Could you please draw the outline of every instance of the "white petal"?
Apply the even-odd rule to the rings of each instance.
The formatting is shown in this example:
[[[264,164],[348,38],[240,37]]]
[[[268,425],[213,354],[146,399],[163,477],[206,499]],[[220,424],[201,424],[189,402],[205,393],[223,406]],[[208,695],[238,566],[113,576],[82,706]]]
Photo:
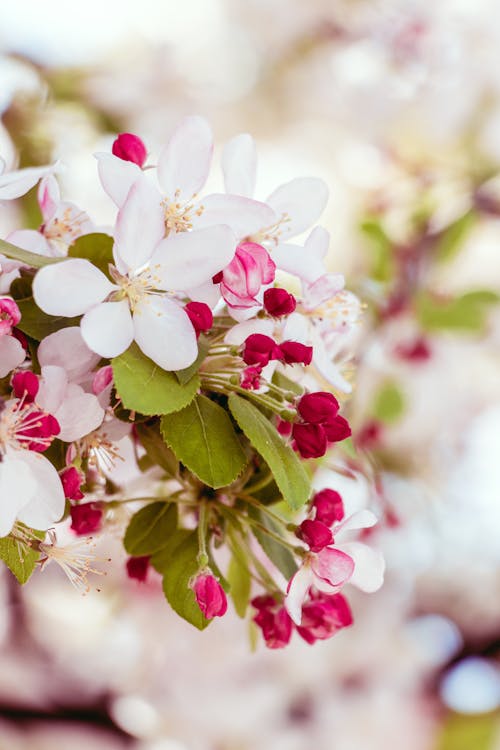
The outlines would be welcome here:
[[[309,258],[305,248],[301,246],[288,243],[280,243],[277,247],[271,250],[271,256],[278,269],[294,275],[305,281],[311,282],[324,273],[325,269],[322,261],[318,261],[314,258]]]
[[[328,198],[328,189],[325,182],[319,178],[307,177],[294,179],[277,188],[269,197],[267,201],[279,217],[285,214],[290,220],[282,223],[282,237],[292,237],[304,231],[318,220],[326,205]]]
[[[87,260],[75,258],[46,266],[40,269],[34,278],[33,287],[33,296],[38,307],[48,314],[70,317],[83,314],[92,307],[102,301],[116,288],[106,277],[103,273]]]
[[[303,283],[303,303],[305,308],[310,310],[331,300],[334,296],[344,288],[345,280],[342,274],[325,273],[317,278],[313,283]]]
[[[164,290],[184,291],[191,288],[199,286],[210,281],[213,275],[222,270],[233,258],[236,247],[236,242],[233,232],[226,226],[213,226],[206,229],[172,235],[159,244],[150,262],[150,268],[153,275],[158,277],[159,283]]]
[[[57,409],[60,407],[64,400],[68,383],[67,373],[63,368],[52,365],[47,365],[40,370],[42,376],[36,398],[37,405],[43,410],[54,415]]]
[[[224,339],[226,343],[234,345],[239,345],[243,343],[250,334],[258,333],[272,337],[274,335],[275,325],[274,321],[267,319],[254,319],[237,324],[229,329]]]
[[[24,451],[8,449],[0,463],[0,537],[6,536],[10,532],[20,510],[30,501],[37,491],[37,483],[29,468],[22,459],[28,451]]]
[[[385,561],[380,551],[372,548],[365,544],[358,542],[351,542],[339,545],[339,548],[347,554],[354,560],[355,566],[352,576],[348,582],[367,593],[372,593],[378,590],[383,584],[385,568]]]
[[[100,357],[89,349],[84,341],[79,327],[68,327],[51,334],[41,341],[37,353],[39,362],[42,367],[46,365],[55,365],[64,368],[70,381],[76,381],[88,374],[99,363]]]
[[[190,116],[183,119],[160,154],[158,165],[158,180],[167,197],[172,201],[176,198],[181,202],[191,199],[204,185],[208,176],[213,149],[213,139],[211,129],[208,123],[204,118],[197,116]]]
[[[314,576],[308,564],[304,564],[294,575],[289,582],[287,595],[285,599],[285,607],[289,614],[292,620],[296,625],[300,625],[302,618],[302,606],[309,589],[314,581]]]
[[[135,335],[135,339],[144,354],[165,370],[177,370],[185,368],[192,364],[197,357],[198,351],[196,336],[192,325],[187,315],[180,306],[165,296],[159,296],[149,295],[145,302],[135,309],[133,318]]]
[[[50,256],[51,252],[50,247],[45,237],[39,231],[26,229],[24,230],[16,230],[8,235],[6,239],[13,244],[21,248],[40,255]]]
[[[81,387],[77,385],[71,384],[67,389],[64,401],[54,415],[58,421],[61,429],[58,437],[65,442],[71,442],[83,437],[99,427],[103,420],[105,414],[104,409],[100,406],[98,398],[94,395],[89,393],[85,393]]]
[[[0,200],[6,200],[15,199],[24,195],[38,182],[40,178],[57,170],[58,164],[48,166],[27,168],[5,173],[0,176]]]
[[[65,506],[65,500],[63,488],[57,471],[47,458],[40,454],[30,451],[23,451],[22,464],[29,469],[36,482],[36,493],[17,515],[18,519],[31,528],[45,530],[61,519]]]
[[[282,336],[283,340],[291,340],[310,345],[310,331],[311,327],[308,319],[300,313],[294,312],[287,319],[284,326]]]
[[[313,347],[313,364],[323,378],[324,378],[335,388],[345,393],[352,393],[352,386],[342,375],[339,365],[335,364],[321,336],[313,325],[311,328],[311,343]]]
[[[203,284],[192,288],[190,288],[185,290],[189,298],[194,301],[203,302],[213,309],[221,299],[219,284],[214,284],[211,280]]]
[[[193,217],[193,226],[197,228],[211,226],[218,224],[225,224],[231,227],[238,238],[242,239],[274,224],[276,220],[276,213],[265,203],[241,196],[235,195],[228,195],[221,193],[214,193],[204,198],[200,203],[201,215]]]
[[[346,531],[370,528],[377,524],[378,520],[374,513],[367,509],[363,509],[354,513],[336,526],[333,531],[336,540],[340,535],[341,531],[343,535]]]
[[[2,378],[9,374],[12,370],[20,365],[24,361],[26,354],[24,349],[18,340],[12,336],[5,335],[0,337],[0,378]]]
[[[121,271],[130,270],[134,271],[144,266],[151,257],[155,248],[164,236],[165,232],[164,216],[161,204],[161,197],[156,187],[145,177],[141,176],[132,186],[126,200],[118,214],[114,236],[115,240],[113,253]]]
[[[142,171],[137,164],[123,160],[109,153],[96,153],[95,156],[98,161],[98,172],[101,183],[105,191],[119,208],[123,205],[133,184],[142,173]]]
[[[94,307],[85,314],[81,322],[81,331],[83,339],[90,349],[103,357],[110,358],[120,355],[129,347],[133,339],[133,325],[129,305],[127,299],[116,302],[105,302]]]
[[[225,189],[227,193],[251,197],[253,196],[255,187],[257,162],[257,156],[255,142],[251,135],[244,133],[233,137],[224,147],[222,155],[222,167],[224,175]]]

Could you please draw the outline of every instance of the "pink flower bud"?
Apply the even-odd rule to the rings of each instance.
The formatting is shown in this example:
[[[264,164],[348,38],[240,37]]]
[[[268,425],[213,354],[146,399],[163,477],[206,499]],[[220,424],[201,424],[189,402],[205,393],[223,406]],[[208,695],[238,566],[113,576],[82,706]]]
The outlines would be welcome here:
[[[263,334],[256,333],[248,336],[244,343],[242,357],[246,364],[251,365],[256,365],[263,367],[267,365],[271,359],[281,359],[281,352],[275,341],[270,337]]]
[[[16,433],[23,436],[27,449],[37,452],[43,452],[49,448],[54,437],[58,435],[60,431],[60,426],[57,420],[53,415],[38,411],[30,411],[26,419],[26,425]]]
[[[333,543],[333,536],[330,528],[319,520],[306,519],[301,523],[296,532],[297,537],[306,543],[312,552],[318,552]]]
[[[245,368],[241,374],[240,384],[242,388],[249,390],[257,390],[260,386],[261,372],[261,368],[257,366],[250,366]]]
[[[343,502],[340,494],[332,489],[327,488],[315,494],[312,500],[312,506],[315,510],[315,519],[330,527],[336,521],[341,521],[345,515]]]
[[[280,349],[283,359],[286,364],[299,364],[308,365],[311,363],[313,354],[313,347],[304,345],[298,342],[290,341],[286,341],[280,344]]]
[[[129,578],[134,579],[142,583],[146,581],[150,565],[150,556],[140,556],[136,557],[130,557],[126,563],[126,569]]]
[[[324,422],[323,425],[327,438],[329,442],[338,442],[348,438],[351,434],[351,429],[348,422],[344,417],[337,415],[334,419]]]
[[[84,496],[80,488],[84,481],[84,477],[73,465],[65,469],[60,473],[60,477],[66,498],[75,501],[81,500]]]
[[[192,301],[185,305],[184,309],[188,316],[195,330],[197,338],[199,337],[200,333],[209,331],[213,324],[213,315],[211,309],[207,304],[200,302]]]
[[[305,421],[317,424],[321,424],[335,418],[339,409],[339,404],[336,398],[330,392],[315,392],[313,393],[305,394],[300,400],[297,407],[298,412]]]
[[[122,133],[117,136],[112,146],[112,153],[119,158],[123,160],[133,162],[142,168],[147,156],[146,148],[142,140],[136,135],[128,133]]]
[[[325,431],[322,426],[318,424],[300,423],[295,423],[292,428],[292,435],[297,449],[303,458],[317,458],[323,456],[327,450],[327,439]]]
[[[197,603],[202,613],[207,619],[211,619],[216,616],[223,616],[227,610],[227,602],[226,595],[222,587],[214,577],[210,574],[203,573],[198,575],[194,582],[193,587]]]
[[[279,419],[277,425],[277,430],[279,434],[285,437],[289,437],[292,432],[292,423],[286,420]]]
[[[312,644],[317,640],[324,640],[330,638],[340,630],[351,625],[353,621],[352,614],[346,599],[340,594],[330,595],[319,591],[311,593],[310,600],[303,605],[301,625],[296,627],[298,633],[307,643]]]
[[[39,377],[30,371],[22,371],[15,374],[12,379],[11,383],[15,397],[24,400],[24,403],[32,403],[37,395],[39,388]]]
[[[102,393],[113,381],[113,371],[111,365],[107,365],[100,368],[95,374],[92,381],[92,390],[94,395],[98,395]]]
[[[236,309],[245,309],[259,304],[256,297],[262,285],[270,283],[274,280],[276,266],[265,248],[255,242],[243,242],[237,247],[234,258],[222,271],[222,276],[220,290],[224,299],[229,306]],[[219,278],[218,274],[213,278]]]
[[[78,535],[86,535],[94,533],[100,529],[102,524],[103,511],[99,504],[94,502],[89,502],[83,504],[72,506],[70,511],[72,520],[70,528]]]
[[[282,288],[271,288],[264,291],[263,299],[264,307],[268,314],[274,317],[279,317],[291,314],[296,308],[296,300],[294,296]]]
[[[271,649],[277,649],[285,647],[289,642],[291,638],[293,628],[291,619],[284,607],[277,602],[270,596],[261,596],[253,599],[251,603],[258,610],[253,620],[260,628],[267,647]]]
[[[21,313],[15,301],[9,297],[0,297],[0,335],[8,335],[12,333],[12,328],[18,324],[21,319]]]

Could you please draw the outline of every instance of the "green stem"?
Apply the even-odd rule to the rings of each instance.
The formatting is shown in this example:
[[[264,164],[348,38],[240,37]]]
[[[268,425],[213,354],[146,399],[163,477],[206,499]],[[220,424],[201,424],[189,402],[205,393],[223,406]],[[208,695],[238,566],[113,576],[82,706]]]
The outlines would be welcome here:
[[[62,261],[67,260],[65,257],[57,258],[46,257],[41,255],[36,254],[18,247],[9,242],[0,239],[0,252],[9,258],[19,261],[31,267],[38,268]]]
[[[284,519],[275,513],[271,510],[265,505],[257,499],[246,493],[251,488],[245,488],[245,491],[238,493],[238,497],[247,503],[253,506],[268,516],[280,525],[286,526],[288,522]]]
[[[209,561],[209,557],[206,542],[208,520],[207,507],[206,502],[202,501],[200,505],[198,525],[198,543],[199,551],[197,559],[201,569],[207,566]]]
[[[204,386],[210,389],[224,393],[230,391],[240,394],[248,398],[277,413],[280,413],[283,407],[274,401],[268,399],[264,396],[253,393],[253,392],[231,383],[229,380],[215,376],[207,375],[202,375],[202,387]]]

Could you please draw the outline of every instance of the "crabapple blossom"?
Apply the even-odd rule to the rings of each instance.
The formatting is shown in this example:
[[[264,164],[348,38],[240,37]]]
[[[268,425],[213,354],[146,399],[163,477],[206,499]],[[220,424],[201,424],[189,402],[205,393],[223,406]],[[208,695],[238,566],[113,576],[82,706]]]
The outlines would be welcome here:
[[[70,528],[78,535],[88,535],[96,532],[101,529],[103,516],[103,510],[100,504],[95,502],[88,502],[78,505],[72,506],[70,510],[71,522]]]
[[[293,623],[285,607],[280,604],[271,596],[259,596],[252,599],[251,604],[258,611],[252,619],[261,630],[267,648],[274,649],[284,648],[290,641],[293,629]]]
[[[135,340],[142,352],[165,370],[174,370],[188,367],[197,357],[196,335],[188,315],[169,294],[170,290],[183,291],[200,284],[228,262],[233,255],[234,241],[232,231],[226,226],[209,227],[197,233],[184,233],[164,238],[164,224],[162,208],[155,200],[155,190],[144,177],[134,183],[117,219],[113,252],[115,263],[111,273],[114,283],[87,260],[76,258],[41,268],[35,278],[33,288],[34,298],[39,307],[49,314],[67,316],[82,315],[81,330],[84,341],[91,350],[105,357],[117,357]]]
[[[223,589],[213,575],[205,573],[200,573],[196,578],[192,585],[195,595],[196,601],[203,615],[208,619],[218,616],[223,616],[227,610],[227,599]]]
[[[136,556],[128,558],[126,565],[128,577],[142,583],[146,581],[150,565],[150,556]]]

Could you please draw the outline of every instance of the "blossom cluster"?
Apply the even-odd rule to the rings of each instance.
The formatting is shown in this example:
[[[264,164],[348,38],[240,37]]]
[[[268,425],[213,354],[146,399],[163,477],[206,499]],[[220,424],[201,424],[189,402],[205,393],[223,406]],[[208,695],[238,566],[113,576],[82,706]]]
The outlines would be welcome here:
[[[227,612],[229,592],[238,615],[245,616],[249,603],[268,647],[287,645],[294,629],[309,643],[329,637],[353,621],[342,589],[348,582],[369,593],[381,586],[384,566],[380,554],[356,538],[377,520],[368,509],[345,518],[342,497],[333,489],[312,494],[313,462],[352,434],[337,397],[351,390],[344,368],[347,335],[357,323],[360,301],[344,288],[343,276],[326,271],[329,234],[316,224],[328,200],[327,186],[318,178],[298,178],[278,187],[264,200],[255,199],[256,147],[248,133],[232,138],[221,151],[225,192],[200,195],[208,178],[213,156],[213,137],[207,121],[195,116],[183,119],[153,165],[141,138],[124,132],[115,139],[111,153],[96,154],[100,185],[117,209],[113,229],[97,228],[86,212],[62,198],[57,177],[61,164],[0,173],[0,202],[18,199],[37,184],[41,223],[38,229],[19,228],[0,241],[0,537],[0,556],[23,584],[35,568],[52,560],[60,564],[75,585],[86,591],[94,564],[91,538],[120,529],[129,577],[144,582],[159,572],[166,598],[176,612],[200,629]],[[65,547],[58,544],[56,523],[82,538]],[[290,241],[310,229],[304,243]],[[295,513],[308,516],[297,525]]]

